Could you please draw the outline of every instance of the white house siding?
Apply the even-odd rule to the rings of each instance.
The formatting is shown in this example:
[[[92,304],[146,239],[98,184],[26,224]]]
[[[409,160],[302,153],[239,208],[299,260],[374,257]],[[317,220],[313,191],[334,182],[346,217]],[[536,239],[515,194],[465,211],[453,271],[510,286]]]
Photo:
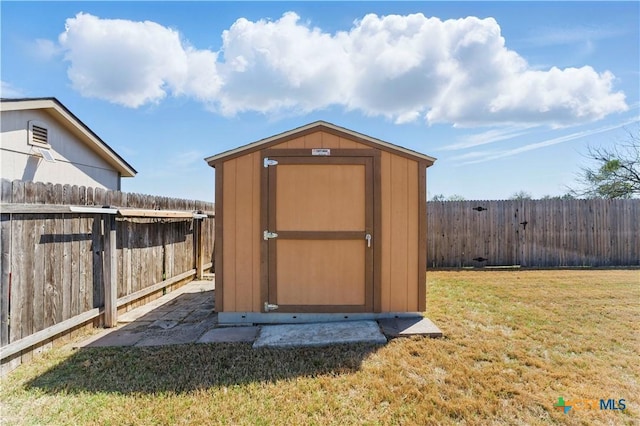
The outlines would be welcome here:
[[[67,128],[43,110],[2,111],[0,147],[1,165],[0,174],[2,178],[13,180],[35,181],[88,186],[115,190],[120,188],[120,177],[118,172],[72,133],[72,127]],[[34,156],[33,146],[28,144],[28,123],[31,119],[45,124],[48,130],[48,140],[56,163],[46,162],[42,158]]]

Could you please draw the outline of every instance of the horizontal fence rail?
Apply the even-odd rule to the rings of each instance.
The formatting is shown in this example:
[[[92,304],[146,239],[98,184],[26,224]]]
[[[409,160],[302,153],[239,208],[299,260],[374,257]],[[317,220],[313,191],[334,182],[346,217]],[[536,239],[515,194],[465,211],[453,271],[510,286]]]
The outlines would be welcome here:
[[[622,200],[595,199],[577,200],[549,199],[543,200],[465,201],[428,202],[428,266],[434,268],[484,267],[489,266],[558,267],[593,267],[640,266],[640,199]]]
[[[213,203],[104,190],[87,187],[3,180],[1,184],[2,217],[0,233],[1,269],[0,316],[0,346],[4,347],[38,333],[47,336],[47,330],[61,323],[75,323],[74,319],[105,308],[104,274],[115,271],[117,307],[176,283],[176,278],[187,279],[202,275],[203,264],[211,268],[213,257],[214,235]],[[108,212],[113,216],[115,233],[111,233],[111,222],[103,212]],[[117,216],[103,205],[122,208]],[[211,214],[196,215],[178,213],[198,211]],[[116,268],[110,268],[110,260],[115,260]],[[115,247],[115,254],[109,253],[109,246]],[[76,206],[96,206],[85,209]]]

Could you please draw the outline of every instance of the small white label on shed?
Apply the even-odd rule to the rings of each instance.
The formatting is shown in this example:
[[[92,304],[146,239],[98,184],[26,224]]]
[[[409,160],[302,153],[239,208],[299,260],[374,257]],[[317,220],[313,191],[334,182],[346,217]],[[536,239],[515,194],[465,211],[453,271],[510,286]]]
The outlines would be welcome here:
[[[331,156],[330,149],[318,148],[316,149],[312,149],[312,155],[317,156]]]

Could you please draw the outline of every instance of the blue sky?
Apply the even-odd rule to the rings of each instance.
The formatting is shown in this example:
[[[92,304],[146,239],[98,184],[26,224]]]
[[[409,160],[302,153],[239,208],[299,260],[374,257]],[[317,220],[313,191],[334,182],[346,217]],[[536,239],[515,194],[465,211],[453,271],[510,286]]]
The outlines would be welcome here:
[[[428,194],[460,195],[467,199],[503,199],[522,189],[536,197],[564,194],[582,166],[590,164],[584,155],[588,146],[609,146],[625,137],[625,130],[638,127],[640,94],[640,2],[151,2],[1,2],[1,79],[3,97],[56,97],[140,172],[135,178],[123,180],[123,191],[212,200],[214,171],[203,161],[205,157],[321,119],[439,158],[428,171]]]

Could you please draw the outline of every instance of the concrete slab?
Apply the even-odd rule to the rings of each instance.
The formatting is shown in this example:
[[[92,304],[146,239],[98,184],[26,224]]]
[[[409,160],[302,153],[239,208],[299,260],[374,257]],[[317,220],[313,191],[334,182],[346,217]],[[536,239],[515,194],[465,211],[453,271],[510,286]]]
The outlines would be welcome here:
[[[188,324],[180,324],[172,328],[164,330],[162,329],[149,330],[144,333],[144,337],[134,345],[137,346],[154,346],[171,345],[191,343],[195,343],[212,325],[208,321],[204,321],[197,324],[192,323]]]
[[[334,344],[362,342],[366,343],[383,344],[387,342],[378,325],[375,321],[350,321],[348,322],[341,322],[306,324],[292,324],[263,326],[259,336],[253,344],[253,348],[268,347],[318,346]]]
[[[138,333],[127,330],[121,330],[107,329],[100,333],[78,343],[74,345],[74,348],[91,347],[110,347],[133,346],[145,336],[143,333],[138,332]]]
[[[216,328],[208,331],[198,339],[197,343],[219,343],[228,342],[232,343],[241,342],[253,342],[256,338],[260,329],[258,326],[244,326],[242,327],[232,327]]]
[[[206,318],[210,317],[213,313],[213,309],[196,309],[187,316],[184,320],[184,322],[190,322],[188,323],[198,322]]]
[[[427,318],[390,318],[378,320],[379,325],[386,336],[391,338],[400,337],[406,337],[418,335],[421,336],[426,336],[434,338],[442,337],[443,333],[432,321]]]
[[[160,319],[162,320],[157,320],[150,324],[149,327],[154,328],[160,328],[165,330],[173,328],[179,324],[179,322],[174,320],[168,320]]]

